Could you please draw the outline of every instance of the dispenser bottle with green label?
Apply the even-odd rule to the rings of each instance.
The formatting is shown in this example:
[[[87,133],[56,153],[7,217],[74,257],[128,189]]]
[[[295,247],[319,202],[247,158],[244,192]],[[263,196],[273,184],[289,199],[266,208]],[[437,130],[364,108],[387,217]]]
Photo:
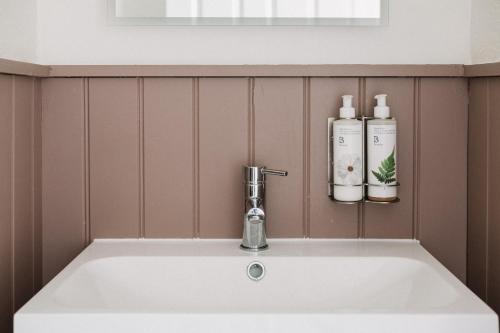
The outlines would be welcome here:
[[[374,97],[377,101],[374,111],[374,119],[367,121],[367,165],[368,187],[368,199],[374,201],[393,201],[397,199],[397,145],[396,141],[397,133],[397,124],[395,119],[390,117],[390,109],[386,102],[387,95],[378,95]]]
[[[342,201],[361,201],[363,197],[363,122],[355,118],[355,110],[352,104],[353,95],[342,96],[343,100],[343,105],[340,110],[340,119],[333,122],[333,155],[334,159],[333,166],[333,177],[334,185],[333,196],[335,200]]]

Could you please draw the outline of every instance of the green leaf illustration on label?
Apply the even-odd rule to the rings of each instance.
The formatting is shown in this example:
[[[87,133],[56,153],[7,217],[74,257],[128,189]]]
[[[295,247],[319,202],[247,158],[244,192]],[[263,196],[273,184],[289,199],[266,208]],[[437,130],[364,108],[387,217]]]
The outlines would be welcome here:
[[[394,177],[396,173],[396,165],[394,156],[395,152],[395,149],[393,149],[392,153],[384,160],[381,163],[377,171],[371,170],[372,174],[376,177],[379,182],[383,184],[390,184],[396,181]]]

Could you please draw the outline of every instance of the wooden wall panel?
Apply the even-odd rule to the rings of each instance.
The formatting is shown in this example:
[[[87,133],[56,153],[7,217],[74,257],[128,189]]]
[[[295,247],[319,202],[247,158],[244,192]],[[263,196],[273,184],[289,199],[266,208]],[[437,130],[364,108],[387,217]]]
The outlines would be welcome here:
[[[14,310],[16,311],[33,295],[34,289],[34,243],[33,196],[34,156],[33,151],[34,147],[32,134],[33,130],[34,95],[34,79],[29,77],[14,77],[14,84],[14,168],[13,218],[14,252]]]
[[[195,103],[199,110],[199,166],[196,170],[199,175],[199,192],[197,196],[199,203],[199,236],[205,238],[238,238],[242,236],[244,194],[242,182],[243,178],[243,166],[249,162],[250,110],[249,104],[250,90],[250,79],[236,78],[204,78],[199,80],[199,96]]]
[[[4,75],[0,75],[0,232],[0,296],[0,332],[7,333],[11,331],[11,316],[13,307],[12,296],[12,236],[12,158],[13,153],[12,146],[12,130],[13,90],[12,76]]]
[[[90,79],[89,86],[89,129],[90,137],[89,141],[90,159],[90,223],[91,239],[111,237],[117,238],[140,237],[141,222],[140,191],[142,176],[140,172],[140,126],[139,83],[139,79],[102,78],[104,79]]]
[[[43,282],[47,283],[84,248],[86,240],[86,216],[85,203],[86,197],[85,174],[85,109],[85,80],[76,78],[65,78],[63,79],[45,79],[42,84],[42,112],[43,116],[42,133],[42,205],[43,227]]]
[[[33,294],[37,287],[35,268],[41,267],[35,243],[37,236],[35,226],[40,223],[35,212],[35,199],[37,195],[35,185],[35,157],[39,152],[35,151],[39,144],[36,140],[35,131],[40,125],[40,118],[36,116],[35,99],[35,79],[28,77],[0,75],[0,296],[0,333],[12,333],[12,316]]]
[[[391,115],[397,119],[397,163],[398,181],[402,184],[398,189],[398,195],[402,202],[393,205],[365,204],[362,225],[362,231],[363,237],[370,238],[413,238],[413,196],[414,190],[413,186],[414,174],[414,137],[415,133],[414,114],[415,97],[414,92],[414,79],[398,78],[367,78],[366,85],[364,113],[368,116],[373,116],[373,111],[376,104],[374,96],[380,94],[388,94],[387,102],[391,109]]]
[[[305,112],[304,96],[305,92],[305,80],[298,78],[256,78],[254,90],[255,144],[255,164],[275,169],[288,170],[288,177],[266,176],[266,224],[269,237],[304,237],[306,229],[306,223],[304,212],[305,160],[304,138]]]
[[[438,259],[461,279],[465,281],[467,222],[467,108],[468,103],[467,80],[463,79],[426,78],[421,81],[420,139],[419,186],[419,209],[418,236],[424,246]]]
[[[485,301],[487,297],[488,237],[488,166],[489,104],[488,97],[489,79],[474,79],[470,81],[470,100],[468,134],[469,139],[468,160],[468,245],[467,283],[469,287]]]
[[[470,94],[468,172],[468,247],[467,280],[468,286],[488,303],[495,311],[500,312],[500,267],[498,260],[500,253],[500,205],[497,204],[497,200],[500,196],[500,176],[498,172],[500,168],[500,112],[500,77],[492,77],[490,78],[475,78],[470,80]]]
[[[144,81],[145,182],[145,236],[154,238],[169,237],[193,237],[195,228],[194,213],[194,161],[193,150],[194,146],[193,115],[193,79],[185,78],[151,78]]]
[[[43,239],[42,235],[43,231],[42,220],[42,104],[41,83],[41,79],[37,78],[36,77],[35,82],[34,96],[33,100],[34,104],[33,112],[33,158],[34,162],[33,179],[33,189],[32,193],[33,197],[34,240],[34,291],[37,292],[42,288],[43,284]]]
[[[488,178],[487,195],[488,232],[487,239],[488,248],[487,259],[488,263],[487,298],[489,303],[495,311],[500,312],[500,266],[499,262],[500,254],[500,206],[497,201],[500,197],[500,176],[499,172],[500,168],[500,77],[489,79],[488,94],[488,120],[489,128],[487,128],[488,136],[488,157],[487,174]]]
[[[341,95],[354,95],[354,106],[359,117],[360,111],[358,103],[359,97],[359,79],[353,78],[311,78],[310,83],[310,142],[309,146],[310,152],[310,225],[309,236],[320,238],[332,237],[337,238],[356,238],[358,234],[358,205],[346,205],[334,204],[327,195],[328,182],[327,167],[328,162],[327,151],[327,117],[339,117],[339,110],[342,105]]]

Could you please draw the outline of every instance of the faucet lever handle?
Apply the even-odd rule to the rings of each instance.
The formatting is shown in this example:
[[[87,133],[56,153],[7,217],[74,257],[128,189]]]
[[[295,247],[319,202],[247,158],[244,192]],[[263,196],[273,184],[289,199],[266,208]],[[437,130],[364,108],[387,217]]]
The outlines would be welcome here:
[[[285,176],[289,175],[288,174],[288,172],[283,170],[266,169],[262,169],[261,172],[262,174],[267,175]]]

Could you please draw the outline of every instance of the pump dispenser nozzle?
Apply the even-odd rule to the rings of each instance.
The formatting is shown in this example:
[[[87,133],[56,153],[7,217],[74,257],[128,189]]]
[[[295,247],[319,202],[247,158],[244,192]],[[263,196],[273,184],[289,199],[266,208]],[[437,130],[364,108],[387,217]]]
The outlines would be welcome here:
[[[379,94],[381,95],[376,95],[375,98],[377,101],[377,106],[386,106],[386,101],[387,95],[385,94]]]
[[[387,95],[385,94],[379,94],[381,95],[376,95],[375,98],[377,100],[377,104],[374,109],[374,117],[383,119],[391,117],[390,116],[390,109],[387,105]]]
[[[343,105],[340,109],[340,118],[348,119],[349,118],[355,118],[355,111],[354,107],[352,107],[353,96],[351,95],[346,95],[342,96],[343,101]]]

